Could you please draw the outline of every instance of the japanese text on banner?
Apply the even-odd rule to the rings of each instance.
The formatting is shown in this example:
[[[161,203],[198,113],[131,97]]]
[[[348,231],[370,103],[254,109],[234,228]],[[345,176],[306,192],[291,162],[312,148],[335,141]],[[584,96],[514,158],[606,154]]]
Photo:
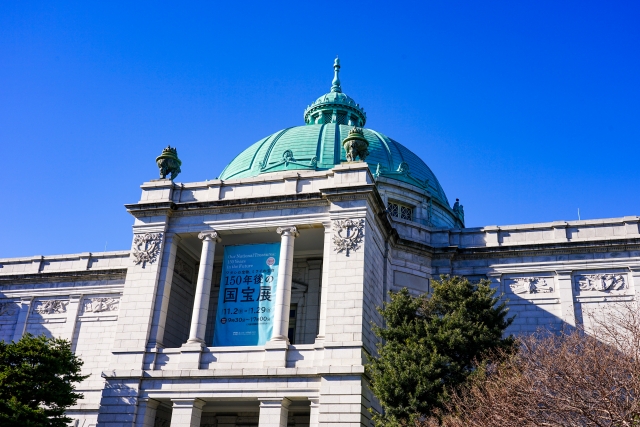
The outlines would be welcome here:
[[[271,338],[273,327],[273,320],[279,259],[280,243],[261,244],[230,246],[225,247],[214,335],[214,346],[248,346],[263,345]]]

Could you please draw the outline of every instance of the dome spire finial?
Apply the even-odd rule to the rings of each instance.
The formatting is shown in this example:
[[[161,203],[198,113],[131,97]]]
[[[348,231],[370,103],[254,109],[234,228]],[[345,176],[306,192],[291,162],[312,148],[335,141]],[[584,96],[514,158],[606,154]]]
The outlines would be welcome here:
[[[339,77],[340,66],[340,62],[338,56],[336,56],[336,58],[334,62],[334,78],[332,82],[331,92],[335,92],[340,93],[342,92]]]

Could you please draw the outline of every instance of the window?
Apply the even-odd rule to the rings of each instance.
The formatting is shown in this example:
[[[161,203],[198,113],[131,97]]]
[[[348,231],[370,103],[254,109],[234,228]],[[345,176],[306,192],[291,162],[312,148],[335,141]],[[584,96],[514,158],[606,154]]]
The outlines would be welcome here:
[[[288,330],[288,337],[290,344],[295,344],[296,321],[297,308],[297,304],[291,304],[290,307],[289,321]]]
[[[407,220],[412,220],[413,208],[408,206],[393,202],[388,202],[388,206],[387,210],[390,216]]]

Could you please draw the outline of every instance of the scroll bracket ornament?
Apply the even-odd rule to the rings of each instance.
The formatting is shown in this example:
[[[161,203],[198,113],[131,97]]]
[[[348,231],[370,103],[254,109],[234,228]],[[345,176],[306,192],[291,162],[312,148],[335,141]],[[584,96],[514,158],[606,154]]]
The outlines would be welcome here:
[[[145,268],[146,263],[152,264],[156,261],[160,251],[162,239],[162,233],[147,233],[136,235],[133,242],[133,250],[132,254],[135,265],[142,264],[142,268]]]
[[[365,219],[347,219],[345,220],[337,220],[333,221],[334,234],[333,239],[334,250],[339,253],[345,252],[346,256],[349,256],[350,252],[359,249],[364,236],[364,231]]]
[[[217,231],[213,230],[209,231],[206,231],[200,232],[197,237],[201,240],[210,240],[219,243],[221,240]]]

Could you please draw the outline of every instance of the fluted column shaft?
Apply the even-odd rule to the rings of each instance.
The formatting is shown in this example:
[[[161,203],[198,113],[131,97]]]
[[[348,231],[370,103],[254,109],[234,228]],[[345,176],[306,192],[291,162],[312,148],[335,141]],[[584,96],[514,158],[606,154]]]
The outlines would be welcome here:
[[[205,339],[206,325],[210,296],[213,271],[215,248],[216,244],[220,239],[216,231],[207,231],[199,234],[198,236],[203,242],[202,250],[196,288],[192,318],[188,343],[204,343]]]
[[[273,324],[273,331],[271,341],[283,341],[288,342],[288,329],[292,284],[293,257],[294,249],[294,241],[298,234],[296,226],[290,227],[281,227],[276,230],[281,236],[281,244],[276,294],[275,309]]]

